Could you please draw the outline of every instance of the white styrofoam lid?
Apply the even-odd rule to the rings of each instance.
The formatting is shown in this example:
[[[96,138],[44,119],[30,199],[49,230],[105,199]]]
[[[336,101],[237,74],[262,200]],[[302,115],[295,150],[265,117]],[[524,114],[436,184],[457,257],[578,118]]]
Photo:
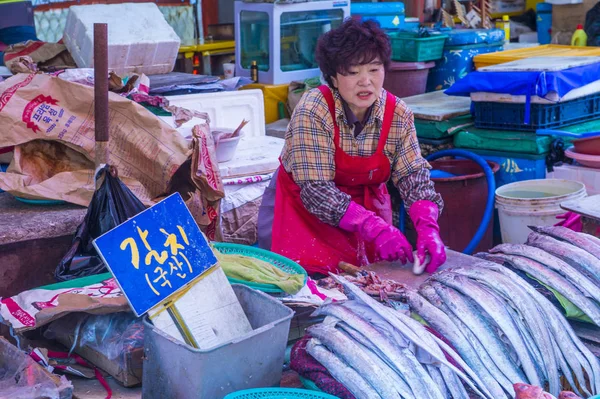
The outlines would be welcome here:
[[[201,93],[166,97],[172,105],[207,113],[210,118],[210,127],[237,128],[244,119],[250,122],[243,128],[245,136],[250,137],[265,136],[265,122],[263,92],[258,89],[230,91],[211,93]],[[191,130],[195,125],[205,122],[198,118],[194,118],[177,129],[185,137],[191,135]],[[174,127],[173,117],[160,117]]]
[[[576,67],[600,63],[600,57],[582,57],[576,56],[574,57],[532,57],[486,67],[478,69],[478,71],[487,72],[498,72],[503,71],[507,72],[530,71],[558,71]]]

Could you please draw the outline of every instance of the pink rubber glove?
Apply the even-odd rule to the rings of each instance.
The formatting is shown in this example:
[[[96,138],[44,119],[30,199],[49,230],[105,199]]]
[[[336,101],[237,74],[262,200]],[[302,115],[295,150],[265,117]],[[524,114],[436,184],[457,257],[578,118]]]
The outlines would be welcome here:
[[[426,268],[427,273],[434,273],[446,260],[446,256],[445,247],[439,234],[439,227],[437,222],[439,211],[438,207],[435,203],[425,200],[421,200],[412,204],[410,208],[409,214],[417,233],[417,257],[422,265],[425,261],[426,251],[430,256],[430,261]]]
[[[560,226],[568,228],[576,232],[583,232],[583,223],[579,214],[572,212],[568,212],[563,214],[556,216],[557,219],[562,219],[562,221],[554,225],[556,226]]]
[[[403,265],[409,260],[412,264],[414,261],[411,245],[403,234],[396,228],[386,222],[380,217],[354,202],[350,202],[348,209],[340,221],[339,227],[346,231],[357,233],[362,240],[374,243],[377,257],[383,260],[392,261],[399,260]]]

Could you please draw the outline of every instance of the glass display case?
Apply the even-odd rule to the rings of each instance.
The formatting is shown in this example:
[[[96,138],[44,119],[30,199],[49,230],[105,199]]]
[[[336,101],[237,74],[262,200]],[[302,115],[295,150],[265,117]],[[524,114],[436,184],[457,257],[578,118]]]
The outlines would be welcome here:
[[[350,4],[348,0],[320,1],[297,3],[255,3],[235,1],[236,72],[238,76],[250,76],[250,66],[253,60],[257,62],[259,73],[259,83],[272,84],[288,83],[293,80],[299,80],[319,76],[320,72],[315,60],[315,50],[317,41],[320,35],[340,25],[344,19],[350,16]]]

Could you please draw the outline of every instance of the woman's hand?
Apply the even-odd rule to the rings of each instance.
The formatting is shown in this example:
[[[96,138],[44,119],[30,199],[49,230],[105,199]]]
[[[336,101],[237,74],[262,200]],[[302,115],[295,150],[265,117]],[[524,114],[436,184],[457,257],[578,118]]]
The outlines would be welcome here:
[[[421,200],[414,203],[410,208],[409,214],[417,232],[417,256],[420,263],[423,264],[427,253],[429,253],[430,261],[426,268],[427,273],[434,273],[446,260],[446,254],[445,247],[439,234],[439,228],[437,221],[439,212],[438,207],[435,203],[425,200]]]
[[[348,208],[338,226],[344,230],[354,232],[363,240],[367,242],[373,242],[375,246],[376,257],[383,260],[394,261],[398,260],[405,264],[407,260],[414,263],[412,247],[406,238],[399,230],[388,223],[380,217],[354,202],[350,202]]]

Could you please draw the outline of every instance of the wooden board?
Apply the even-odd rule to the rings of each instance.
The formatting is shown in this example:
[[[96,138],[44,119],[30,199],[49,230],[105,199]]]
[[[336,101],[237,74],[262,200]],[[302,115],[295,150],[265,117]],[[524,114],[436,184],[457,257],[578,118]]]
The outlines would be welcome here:
[[[380,262],[378,263],[372,264],[362,269],[376,272],[379,277],[383,279],[390,279],[407,285],[412,288],[418,288],[431,274],[425,273],[416,276],[412,271],[412,265],[402,265],[397,262]],[[440,267],[440,270],[456,266],[467,265],[478,259],[458,252],[447,250],[447,260],[445,264]]]
[[[560,204],[561,208],[573,212],[580,214],[585,217],[586,217],[600,221],[600,195],[595,195],[580,199],[564,202]]]
[[[448,96],[442,91],[436,91],[419,95],[401,98],[413,112],[415,118],[434,121],[443,121],[455,117],[469,114],[470,110],[471,101],[469,97]]]

